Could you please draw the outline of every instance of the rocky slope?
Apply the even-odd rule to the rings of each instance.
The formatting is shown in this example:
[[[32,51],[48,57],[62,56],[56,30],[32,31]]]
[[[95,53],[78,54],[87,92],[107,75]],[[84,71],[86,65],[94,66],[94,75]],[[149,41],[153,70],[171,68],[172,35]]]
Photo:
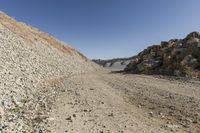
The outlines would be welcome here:
[[[35,28],[25,25],[27,24],[16,22],[15,20],[1,12],[0,13],[0,132],[6,133],[13,132],[42,132],[42,122],[45,123],[50,108],[50,104],[59,92],[62,91],[62,80],[73,75],[94,71],[95,71],[99,68],[95,64],[91,62],[84,56],[73,48],[54,38],[46,33],[42,32]]]
[[[194,32],[189,34],[186,38],[182,39],[174,39],[167,42],[163,42],[162,41],[160,45],[154,45],[149,47],[138,54],[134,60],[129,63],[125,69],[126,72],[136,73],[151,74],[161,74],[166,75],[183,76],[196,77],[200,77],[200,33],[196,32]]]

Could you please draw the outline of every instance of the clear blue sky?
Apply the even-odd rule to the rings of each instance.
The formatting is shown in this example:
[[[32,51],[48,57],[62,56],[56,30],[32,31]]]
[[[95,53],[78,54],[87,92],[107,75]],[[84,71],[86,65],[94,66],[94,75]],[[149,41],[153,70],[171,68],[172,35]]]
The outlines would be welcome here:
[[[37,27],[44,31],[49,33],[63,41],[70,44],[90,58],[101,58],[126,57],[134,55],[149,45],[156,44],[163,40],[168,40],[174,38],[182,38],[192,31],[200,31],[200,0],[1,0],[0,5],[0,9],[16,19]]]

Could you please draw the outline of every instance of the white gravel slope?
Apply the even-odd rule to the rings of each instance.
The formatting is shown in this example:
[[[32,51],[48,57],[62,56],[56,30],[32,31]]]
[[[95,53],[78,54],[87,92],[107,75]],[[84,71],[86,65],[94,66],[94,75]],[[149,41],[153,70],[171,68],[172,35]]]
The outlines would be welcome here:
[[[96,65],[80,55],[77,51],[70,47],[66,45],[64,48],[69,49],[69,53],[63,51],[55,47],[48,40],[43,39],[43,33],[33,28],[17,22],[11,18],[0,12],[0,121],[0,132],[36,132],[40,130],[39,124],[44,116],[43,112],[46,113],[48,109],[48,100],[54,97],[59,91],[59,87],[55,86],[62,80],[63,76],[67,77],[68,76],[76,74],[83,73],[91,71],[95,71],[97,67]],[[55,42],[63,48],[63,44],[51,37],[51,41]],[[45,35],[46,38],[51,36]],[[32,40],[29,39],[34,39],[34,43]]]

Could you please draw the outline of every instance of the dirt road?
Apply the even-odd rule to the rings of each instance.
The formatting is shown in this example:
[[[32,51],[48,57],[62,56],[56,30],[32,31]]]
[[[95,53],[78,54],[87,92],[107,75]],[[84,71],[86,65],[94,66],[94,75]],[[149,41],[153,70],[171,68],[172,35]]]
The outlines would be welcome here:
[[[105,73],[89,74],[79,75],[68,78],[64,81],[65,90],[60,95],[52,107],[49,120],[48,127],[49,132],[56,133],[100,133],[158,133],[177,132],[181,133],[186,132],[196,133],[200,132],[200,81],[196,80],[176,80],[153,77],[154,76],[134,75],[129,75]]]

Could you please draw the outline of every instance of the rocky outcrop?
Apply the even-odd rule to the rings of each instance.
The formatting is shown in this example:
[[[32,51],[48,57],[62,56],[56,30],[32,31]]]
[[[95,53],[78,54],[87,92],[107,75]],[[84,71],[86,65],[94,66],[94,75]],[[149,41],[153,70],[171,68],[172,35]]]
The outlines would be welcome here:
[[[91,62],[84,56],[73,48],[49,35],[25,24],[17,22],[13,19],[1,12],[0,15],[0,132],[6,133],[15,132],[42,132],[42,124],[48,121],[48,113],[50,108],[50,104],[59,92],[63,90],[62,84],[62,80],[68,77],[78,74],[94,71],[98,68],[95,64]]]
[[[160,45],[154,45],[149,47],[138,54],[135,58],[135,59],[130,62],[125,69],[126,72],[136,73],[149,74],[160,74],[164,75],[183,76],[196,77],[200,77],[200,33],[196,32],[191,32],[187,37],[183,39],[174,39],[169,41],[163,42],[162,41]]]

